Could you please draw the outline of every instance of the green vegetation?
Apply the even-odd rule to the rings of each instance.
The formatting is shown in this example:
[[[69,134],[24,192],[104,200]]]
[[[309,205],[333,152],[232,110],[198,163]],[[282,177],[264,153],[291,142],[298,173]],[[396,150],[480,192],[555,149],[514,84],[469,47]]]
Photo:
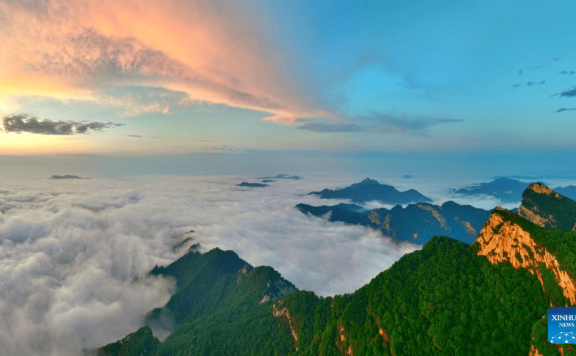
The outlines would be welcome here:
[[[158,339],[154,337],[150,328],[146,326],[141,328],[136,332],[119,341],[108,345],[98,350],[91,352],[86,352],[87,355],[100,356],[139,356],[143,354],[153,354],[156,352],[157,348],[160,343]]]
[[[436,237],[427,244],[424,249],[405,256],[390,269],[382,273],[354,294],[325,299],[312,297],[306,292],[297,292],[286,298],[285,304],[298,321],[300,337],[307,345],[302,354],[315,356],[320,349],[323,355],[341,354],[351,346],[356,355],[423,355],[446,354],[460,355],[529,354],[532,325],[546,313],[549,303],[536,277],[525,270],[516,271],[509,265],[492,265],[483,257],[477,256],[469,246],[445,237]],[[343,334],[345,341],[340,341]]]
[[[161,343],[153,337],[149,328],[143,328],[120,341],[97,350],[97,356],[144,355],[168,356],[191,355],[346,355],[351,351],[356,355],[528,355],[532,345],[544,356],[557,355],[560,347],[565,355],[576,355],[575,347],[551,345],[547,340],[546,314],[550,304],[563,305],[567,302],[551,271],[540,265],[545,292],[536,276],[525,269],[516,270],[508,264],[491,265],[486,257],[477,255],[479,245],[470,245],[437,235],[420,250],[406,255],[353,294],[324,298],[307,291],[299,291],[270,267],[253,267],[243,261],[233,252],[216,249],[204,254],[191,252],[167,267],[157,267],[150,273],[174,277],[177,282],[177,290],[166,306],[149,314],[147,320],[150,326],[173,327],[173,333]],[[493,213],[529,232],[537,245],[536,254],[551,252],[573,280],[576,275],[576,233],[559,231],[542,228],[509,211],[497,210]]]
[[[88,355],[107,356],[120,356],[136,354],[151,355],[287,355],[293,348],[293,340],[288,330],[271,313],[273,301],[293,292],[296,288],[271,267],[263,266],[255,268],[243,261],[234,252],[215,249],[204,254],[190,252],[167,267],[156,267],[151,271],[151,275],[162,275],[175,278],[177,283],[177,290],[164,308],[152,311],[146,318],[147,324],[160,329],[170,329],[174,332],[162,343],[155,339],[154,343],[150,342],[151,332],[149,327],[143,328],[121,341],[106,346]]]
[[[539,193],[530,188],[534,186],[542,187],[550,189],[542,183],[534,183],[529,186],[522,195],[522,207],[543,218],[545,228],[556,229],[562,231],[572,231],[576,226],[576,201],[565,197],[554,192],[549,194]]]

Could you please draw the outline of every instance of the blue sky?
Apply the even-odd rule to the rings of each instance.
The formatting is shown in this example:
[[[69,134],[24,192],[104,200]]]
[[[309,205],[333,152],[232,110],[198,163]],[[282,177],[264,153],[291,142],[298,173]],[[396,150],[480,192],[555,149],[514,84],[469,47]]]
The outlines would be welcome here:
[[[163,6],[157,1],[121,5],[108,0],[88,7],[75,2],[56,3],[32,0],[23,4],[1,1],[0,16],[6,23],[0,35],[8,50],[0,58],[0,113],[4,119],[0,155],[97,154],[124,156],[259,151],[329,151],[443,153],[458,151],[471,152],[575,151],[576,94],[570,92],[576,85],[576,51],[572,29],[576,3],[565,1],[546,2],[538,1],[255,1],[243,2],[174,0]],[[82,124],[95,123],[86,130],[78,129]],[[55,125],[72,129],[54,132]],[[44,36],[54,42],[39,41]]]

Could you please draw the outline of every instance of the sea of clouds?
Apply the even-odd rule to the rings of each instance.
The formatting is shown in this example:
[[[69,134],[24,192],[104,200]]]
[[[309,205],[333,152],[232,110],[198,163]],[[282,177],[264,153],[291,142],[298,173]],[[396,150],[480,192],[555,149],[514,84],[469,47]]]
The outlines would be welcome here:
[[[271,265],[300,289],[311,290],[322,296],[353,292],[389,267],[403,255],[421,247],[408,244],[398,244],[373,229],[330,222],[324,219],[303,214],[294,208],[295,204],[332,205],[340,201],[322,200],[306,194],[311,191],[344,186],[361,180],[357,177],[317,175],[298,180],[277,180],[264,188],[243,188],[235,185],[245,180],[257,182],[253,177],[231,176],[153,176],[105,179],[66,180],[5,178],[0,184],[0,355],[80,355],[83,348],[94,348],[122,338],[140,327],[147,312],[166,303],[175,289],[174,281],[146,275],[156,265],[167,265],[183,255],[190,244],[200,242],[203,252],[215,247],[233,250],[251,265]],[[447,196],[448,187],[461,187],[445,181],[391,180],[378,179],[402,189],[416,188],[439,204],[453,197],[459,202],[492,209],[499,202],[491,197],[464,198]],[[379,207],[374,202],[368,208]]]
[[[180,249],[174,248],[188,237],[193,239],[186,244],[200,242],[204,251],[217,247],[234,250],[251,265],[271,265],[301,289],[312,290],[321,295],[352,292],[388,267],[403,255],[418,248],[409,244],[398,245],[376,231],[361,227],[330,223],[323,219],[307,216],[293,208],[298,203],[318,203],[318,199],[305,193],[323,187],[323,179],[294,181],[280,180],[265,188],[242,188],[236,186],[243,178],[226,176],[211,177],[155,176],[132,178],[65,180],[5,178],[0,185],[0,355],[80,355],[83,348],[93,348],[122,338],[142,325],[142,317],[149,311],[166,303],[175,289],[174,282],[164,278],[151,278],[146,275],[155,265],[167,265],[185,253],[187,245]]]

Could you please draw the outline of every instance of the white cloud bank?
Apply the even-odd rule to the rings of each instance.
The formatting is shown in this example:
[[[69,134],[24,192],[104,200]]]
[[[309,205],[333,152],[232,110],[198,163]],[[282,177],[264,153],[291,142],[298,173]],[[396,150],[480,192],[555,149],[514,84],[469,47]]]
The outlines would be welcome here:
[[[147,278],[146,273],[156,265],[167,265],[181,255],[172,248],[192,229],[195,242],[200,242],[205,250],[217,247],[233,250],[252,265],[271,265],[301,289],[312,290],[321,295],[352,292],[386,269],[404,254],[418,247],[406,244],[398,245],[375,231],[363,227],[332,223],[300,213],[293,206],[301,202],[319,205],[319,199],[304,194],[327,184],[319,178],[296,181],[278,181],[265,188],[242,188],[234,186],[247,177],[162,177],[97,180],[4,179],[0,185],[0,346],[0,355],[79,355],[82,348],[96,347],[123,337],[139,327],[146,312],[166,303],[174,289],[173,282],[159,278]]]

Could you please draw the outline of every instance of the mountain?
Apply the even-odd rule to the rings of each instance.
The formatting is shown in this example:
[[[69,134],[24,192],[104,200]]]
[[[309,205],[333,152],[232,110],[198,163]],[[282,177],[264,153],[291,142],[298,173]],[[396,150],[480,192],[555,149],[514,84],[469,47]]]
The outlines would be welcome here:
[[[154,337],[151,328],[147,326],[141,328],[137,331],[114,343],[109,344],[97,350],[88,350],[84,351],[84,356],[118,356],[155,354],[160,343],[159,338]]]
[[[231,251],[213,250],[204,254],[190,252],[168,267],[155,267],[152,273],[171,276],[177,280],[177,291],[165,308],[165,316],[177,318],[173,333],[161,343],[152,336],[149,328],[144,327],[120,341],[90,352],[97,356],[150,355],[397,355],[575,355],[574,345],[553,345],[547,341],[547,311],[552,306],[576,306],[576,233],[541,227],[508,210],[493,210],[482,228],[475,243],[471,246],[444,236],[435,236],[420,250],[406,255],[354,293],[321,298],[310,292],[297,290],[270,267],[253,268]]]
[[[167,267],[155,267],[149,274],[175,278],[177,285],[177,290],[164,307],[153,310],[146,317],[146,326],[120,341],[95,350],[85,351],[86,356],[162,355],[174,355],[183,353],[187,355],[226,355],[261,354],[260,350],[273,349],[286,355],[292,347],[291,336],[287,330],[271,313],[273,302],[288,295],[296,290],[293,284],[281,277],[279,273],[270,267],[262,266],[255,268],[241,259],[232,251],[215,249],[203,254],[191,251]],[[172,332],[161,344],[150,337],[149,328],[162,335]]]
[[[243,182],[239,183],[241,184],[237,184],[237,186],[244,187],[265,187],[270,186],[267,184],[259,183]]]
[[[390,210],[384,208],[378,209],[366,210],[356,204],[340,204],[333,206],[322,206],[316,207],[305,204],[298,204],[296,208],[306,214],[317,216],[327,216],[330,221],[337,221],[352,224],[367,226],[377,229],[381,229],[384,235],[389,236],[399,242],[406,241],[417,244],[425,245],[433,236],[445,235],[471,245],[491,212],[468,205],[462,205],[449,201],[440,206],[425,203],[411,204],[404,208],[398,205]]]
[[[51,179],[91,179],[89,178],[85,178],[75,175],[52,175]]]
[[[506,203],[521,201],[523,191],[527,188],[528,184],[517,180],[504,177],[502,177],[487,183],[483,183],[456,190],[451,190],[456,194],[468,196],[481,195],[490,195]]]
[[[257,179],[261,179],[265,180],[274,179],[282,179],[295,180],[299,180],[303,178],[303,177],[297,175],[291,176],[287,174],[278,174],[278,175],[271,177],[261,177]]]
[[[547,311],[550,306],[574,305],[576,301],[576,233],[555,231],[554,234],[508,211],[497,210],[492,213],[480,233],[476,244],[469,246],[445,237],[435,237],[420,250],[404,256],[388,270],[381,273],[368,284],[352,294],[322,299],[309,292],[299,291],[276,303],[272,312],[279,316],[289,315],[295,338],[295,347],[302,355],[438,355],[560,355],[575,354],[572,346],[552,346],[547,340]]]
[[[364,203],[370,201],[378,201],[387,204],[406,204],[416,202],[431,202],[431,200],[417,191],[413,189],[403,192],[399,191],[392,186],[381,184],[377,181],[372,179],[366,178],[362,182],[353,184],[345,188],[335,190],[325,189],[321,191],[311,192],[308,195],[317,195],[323,199],[349,199],[353,202],[358,203]]]
[[[576,186],[570,185],[569,186],[563,187],[559,187],[554,189],[556,192],[564,196],[573,200],[576,200]]]
[[[576,231],[576,202],[557,193],[542,183],[532,183],[522,195],[522,203],[518,210],[518,214],[523,217],[542,227],[564,231]]]

